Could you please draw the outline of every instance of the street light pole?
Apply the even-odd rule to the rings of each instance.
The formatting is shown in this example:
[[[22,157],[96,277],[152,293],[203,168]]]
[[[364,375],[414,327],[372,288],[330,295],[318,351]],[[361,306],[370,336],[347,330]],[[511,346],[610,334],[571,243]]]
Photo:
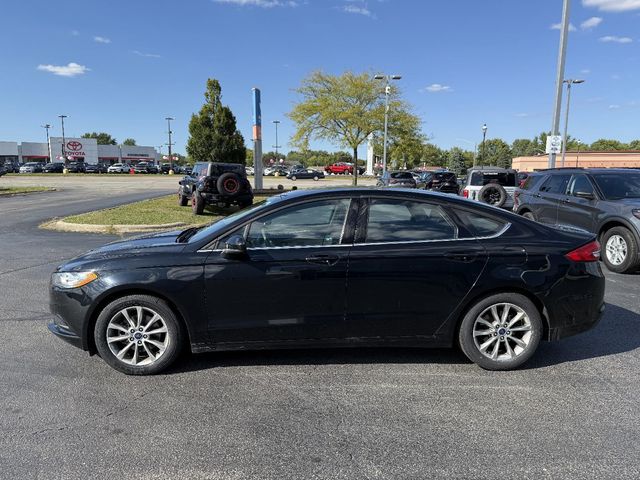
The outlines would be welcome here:
[[[64,163],[66,164],[66,161],[64,148],[66,140],[65,139],[64,123],[64,119],[68,117],[67,115],[59,115],[57,116],[61,119],[62,133],[62,139],[61,154],[63,158]]]
[[[172,138],[171,136],[172,134],[170,122],[175,119],[174,118],[169,116],[165,118],[167,120],[168,128],[168,152],[170,168],[170,171],[173,170],[172,165],[173,158],[172,157]]]
[[[564,136],[562,144],[562,152],[561,167],[565,167],[565,162],[567,142],[567,137],[569,117],[571,90],[572,84],[577,84],[584,83],[584,79],[567,79],[562,82],[567,84],[567,96],[565,116]]]
[[[388,127],[389,105],[389,99],[391,91],[391,80],[400,80],[402,77],[399,75],[375,75],[373,79],[380,80],[386,80],[385,91],[385,105],[384,128],[383,153],[383,175],[387,169],[387,156],[388,134]],[[355,161],[356,163],[355,167],[357,171],[357,158]]]
[[[554,111],[551,136],[559,136],[562,95],[564,76],[566,53],[567,44],[569,32],[570,0],[564,0],[559,51],[557,67],[556,90]],[[552,151],[549,155],[548,168],[554,168],[556,160],[556,153]]]
[[[273,148],[275,148],[276,160],[276,161],[280,160],[278,158],[278,150],[280,147],[278,141],[278,127],[281,122],[279,120],[275,120],[272,122],[275,126],[275,145],[273,145]]]
[[[47,146],[48,152],[49,162],[52,162],[52,158],[51,149],[49,138],[49,130],[51,127],[51,125],[47,123],[48,124],[42,125],[40,127],[45,128],[46,132],[46,136]]]
[[[488,129],[488,128],[485,122],[482,127],[483,136],[482,145],[482,163],[484,164],[486,157],[485,143],[486,141],[486,133]]]

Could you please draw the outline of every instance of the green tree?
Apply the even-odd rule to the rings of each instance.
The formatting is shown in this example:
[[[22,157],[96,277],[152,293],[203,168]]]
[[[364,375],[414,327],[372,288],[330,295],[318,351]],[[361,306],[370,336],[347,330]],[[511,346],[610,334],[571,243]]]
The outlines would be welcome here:
[[[447,154],[447,166],[449,170],[453,171],[457,176],[461,175],[467,171],[465,155],[463,150],[457,147],[453,147]]]
[[[511,147],[512,153],[514,157],[527,156],[536,155],[536,145],[534,141],[527,139],[515,139],[512,143]]]
[[[423,154],[422,159],[425,164],[431,166],[442,166],[446,163],[447,159],[447,153],[435,145],[431,143],[425,143],[423,146]]]
[[[311,139],[327,140],[351,149],[353,153],[353,161],[357,162],[357,150],[367,139],[370,134],[383,131],[385,107],[385,93],[379,81],[374,80],[369,73],[357,74],[347,72],[339,76],[335,76],[318,71],[313,73],[303,81],[297,92],[302,98],[288,115],[297,127],[292,139],[293,144],[306,149]],[[408,105],[400,99],[397,89],[393,86],[390,93],[390,108],[389,137],[399,137],[414,129],[417,137],[420,120],[409,112]],[[354,184],[357,184],[357,175],[354,175]]]
[[[229,108],[221,104],[221,85],[216,79],[208,79],[205,94],[205,102],[199,113],[192,115],[189,125],[190,136],[187,143],[187,151],[189,156],[196,161],[211,161],[246,164],[247,151],[243,136],[237,128],[235,117]]]
[[[590,144],[590,149],[594,151],[605,151],[628,150],[629,146],[617,140],[611,139],[600,139]]]
[[[132,138],[128,138],[123,141],[122,145],[132,146],[136,146],[136,140]]]
[[[640,139],[636,140],[634,140],[629,143],[628,146],[630,150],[640,150]]]
[[[88,132],[84,134],[83,133],[82,138],[95,138],[98,145],[117,145],[116,139],[112,137],[108,134],[103,132],[98,133],[96,132],[92,132],[90,133]]]
[[[479,158],[481,162],[480,165],[488,165],[506,168],[510,168],[512,164],[512,160],[513,156],[509,145],[501,139],[491,139],[486,140],[484,149],[481,149],[481,154]]]

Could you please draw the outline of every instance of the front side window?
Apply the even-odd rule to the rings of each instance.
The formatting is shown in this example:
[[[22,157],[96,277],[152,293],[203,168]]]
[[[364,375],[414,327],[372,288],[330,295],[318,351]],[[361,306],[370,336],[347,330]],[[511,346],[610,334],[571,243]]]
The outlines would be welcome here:
[[[247,248],[258,248],[324,246],[337,245],[341,243],[351,199],[333,199],[335,200],[314,201],[290,207],[258,219],[250,224],[247,237]]]
[[[636,171],[630,171],[623,174],[617,173],[603,173],[593,174],[594,179],[607,200],[614,200],[626,198],[640,198],[640,174]]]
[[[587,193],[593,194],[594,190],[592,185],[586,175],[578,175],[574,177],[571,183],[570,190],[570,195],[576,196],[576,192]]]
[[[540,192],[550,193],[555,194],[565,194],[566,192],[567,186],[571,177],[570,175],[563,174],[559,175],[551,175],[544,183],[540,188]]]
[[[444,240],[455,239],[458,235],[458,230],[454,223],[450,220],[441,207],[428,203],[397,199],[374,199],[370,201],[365,243],[398,242]]]

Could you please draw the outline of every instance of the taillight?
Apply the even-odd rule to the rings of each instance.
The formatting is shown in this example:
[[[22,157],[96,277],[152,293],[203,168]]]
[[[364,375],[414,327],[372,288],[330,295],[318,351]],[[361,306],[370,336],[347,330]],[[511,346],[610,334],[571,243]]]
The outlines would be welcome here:
[[[565,254],[565,257],[570,260],[576,262],[594,262],[599,260],[601,248],[600,243],[596,240],[591,242]]]
[[[469,191],[467,189],[463,189],[462,194],[463,197],[465,198],[469,198]]]

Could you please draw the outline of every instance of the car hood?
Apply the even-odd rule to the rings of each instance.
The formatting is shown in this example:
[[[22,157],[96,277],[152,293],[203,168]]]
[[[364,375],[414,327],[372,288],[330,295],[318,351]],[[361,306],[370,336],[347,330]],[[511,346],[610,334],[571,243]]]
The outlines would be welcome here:
[[[147,267],[156,266],[169,261],[184,249],[186,244],[182,243],[176,243],[176,239],[182,230],[178,230],[160,233],[147,234],[110,243],[74,258],[59,266],[56,271],[90,271],[110,270],[124,268]]]

